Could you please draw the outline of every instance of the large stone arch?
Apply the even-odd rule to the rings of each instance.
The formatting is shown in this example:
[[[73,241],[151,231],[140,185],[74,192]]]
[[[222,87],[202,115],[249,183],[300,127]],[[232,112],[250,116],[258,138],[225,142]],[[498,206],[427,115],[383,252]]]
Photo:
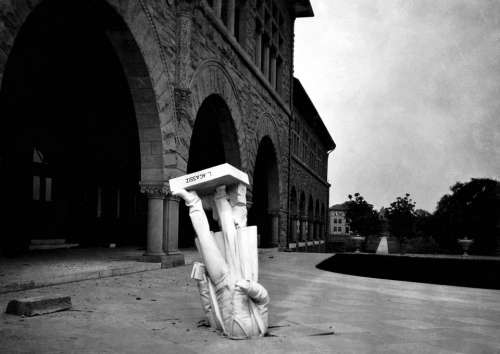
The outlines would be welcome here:
[[[111,7],[123,22],[125,28],[115,27],[107,33],[121,60],[130,88],[135,108],[140,137],[141,149],[141,179],[146,182],[162,182],[164,178],[164,170],[162,134],[162,129],[175,130],[174,119],[173,91],[168,82],[169,74],[173,69],[161,47],[158,34],[150,11],[143,1],[97,0],[93,4],[102,3]],[[0,7],[0,18],[5,19],[4,23],[0,25],[0,87],[1,91],[6,64],[17,37],[27,19],[40,4],[51,0],[17,0]]]
[[[163,256],[165,251],[176,251],[177,236],[170,232],[170,226],[164,220],[163,201],[166,191],[164,183],[175,152],[176,146],[175,135],[176,125],[173,89],[171,85],[174,61],[168,59],[162,47],[155,21],[163,19],[162,9],[157,9],[141,0],[89,0],[78,4],[84,8],[98,10],[87,13],[89,26],[93,25],[95,17],[102,15],[101,9],[106,9],[105,13],[112,13],[114,19],[106,24],[104,32],[114,48],[120,61],[129,87],[139,134],[141,190],[148,196],[148,239],[147,255]],[[14,47],[19,34],[30,17],[41,5],[56,0],[16,0],[0,4],[0,45],[0,94],[3,90],[8,59]],[[165,3],[157,6],[172,6]]]
[[[275,120],[272,115],[266,113],[256,119],[255,126],[255,151],[257,151],[259,145],[264,137],[268,137],[272,142],[278,163],[279,187],[280,195],[283,195],[282,191],[284,176],[282,175],[283,171],[281,170],[279,162],[282,156],[281,154],[282,152],[280,143],[278,126]],[[255,167],[256,156],[254,156],[253,165]]]
[[[280,235],[280,218],[284,221],[281,211],[281,183],[279,173],[279,161],[275,146],[268,134],[262,138],[258,145],[252,176],[252,194],[251,192],[252,204],[249,213],[249,223],[257,225],[259,231],[261,236],[261,246],[265,247],[276,246],[280,243],[286,242],[286,239]]]
[[[257,118],[256,123],[256,141],[258,145],[262,139],[267,136],[272,140],[278,159],[281,155],[281,152],[278,126],[275,120],[271,114],[265,113],[265,114]]]
[[[194,74],[189,85],[191,93],[191,109],[187,115],[190,122],[183,122],[184,124],[188,123],[189,127],[186,129],[186,141],[190,141],[193,129],[198,112],[202,105],[208,97],[215,95],[221,98],[229,110],[235,129],[237,137],[237,143],[241,160],[241,169],[246,171],[248,167],[246,161],[243,157],[246,156],[244,152],[244,136],[242,114],[240,101],[236,87],[229,73],[222,64],[214,60],[207,60],[200,65]],[[189,156],[183,156],[187,162]]]

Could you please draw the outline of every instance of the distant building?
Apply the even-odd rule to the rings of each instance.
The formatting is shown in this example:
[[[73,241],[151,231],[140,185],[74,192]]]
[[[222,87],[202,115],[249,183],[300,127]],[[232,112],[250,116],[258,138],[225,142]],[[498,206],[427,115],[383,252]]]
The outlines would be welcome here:
[[[299,80],[294,77],[293,82],[293,113],[290,130],[290,231],[288,242],[288,248],[313,247],[324,244],[327,238],[328,217],[327,210],[329,202],[329,189],[330,185],[327,180],[328,154],[335,148],[335,144],[311,100]]]
[[[333,236],[342,235],[351,235],[351,228],[346,216],[347,212],[347,206],[345,202],[341,204],[336,204],[329,208],[329,215],[330,223],[329,234]]]

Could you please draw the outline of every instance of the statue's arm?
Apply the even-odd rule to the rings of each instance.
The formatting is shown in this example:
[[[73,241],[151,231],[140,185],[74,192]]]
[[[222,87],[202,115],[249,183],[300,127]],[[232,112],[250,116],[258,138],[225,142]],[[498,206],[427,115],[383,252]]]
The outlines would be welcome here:
[[[217,284],[224,278],[227,276],[229,270],[227,265],[211,234],[207,217],[203,209],[202,203],[196,192],[190,192],[183,189],[173,191],[173,194],[180,197],[185,201],[186,205],[189,209],[189,213],[192,224],[199,241],[200,249],[203,259],[209,275],[213,282]]]
[[[236,286],[244,293],[250,297],[254,302],[255,304],[260,305],[266,305],[270,302],[270,298],[267,291],[262,285],[257,282],[246,280],[240,280],[236,282]]]

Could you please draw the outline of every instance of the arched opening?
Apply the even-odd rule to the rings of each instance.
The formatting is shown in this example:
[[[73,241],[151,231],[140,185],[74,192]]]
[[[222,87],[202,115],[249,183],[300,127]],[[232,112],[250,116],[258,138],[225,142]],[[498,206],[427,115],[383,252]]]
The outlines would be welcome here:
[[[297,213],[298,213],[297,206],[297,195],[295,187],[292,187],[291,191],[290,202],[290,223],[289,228],[290,232],[289,233],[291,236],[290,242],[296,242],[297,240],[297,235],[299,234]]]
[[[3,163],[2,204],[9,212],[8,218],[15,227],[15,234],[3,232],[8,249],[25,249],[31,239],[63,239],[83,245],[103,245],[109,243],[143,245],[145,241],[145,207],[143,198],[138,194],[138,183],[141,173],[139,134],[133,97],[124,65],[113,38],[120,37],[128,43],[128,52],[134,53],[136,71],[144,70],[144,63],[137,60],[140,54],[131,34],[120,16],[104,1],[92,0],[77,4],[60,0],[46,0],[35,8],[22,26],[12,48],[4,73],[0,98],[2,144],[0,148]]]
[[[279,221],[279,182],[278,167],[275,148],[270,138],[266,135],[261,141],[258,148],[253,177],[252,196],[252,206],[249,213],[249,224],[257,226],[260,242],[259,247],[274,247],[278,245]]]
[[[320,235],[320,239],[324,240],[326,236],[325,237],[326,232],[325,231],[327,225],[327,216],[325,210],[325,205],[326,204],[322,203],[321,208],[321,220]]]
[[[224,163],[229,163],[237,168],[241,168],[241,161],[236,131],[230,110],[223,98],[216,94],[212,94],[203,101],[197,113],[190,142],[188,163],[187,168],[188,173],[194,172]],[[180,221],[179,224],[179,246],[183,248],[194,246],[194,242],[195,234],[189,219],[188,212],[183,202],[181,203],[179,214]],[[215,231],[219,229],[218,225],[211,217],[211,215],[207,215],[210,223],[211,229]]]
[[[320,238],[320,213],[319,200],[316,200],[315,206],[315,210],[314,229],[314,239],[317,240]]]
[[[308,221],[307,240],[311,240],[313,239],[314,221],[313,216],[314,218],[314,208],[312,196],[310,194],[308,201],[308,210],[307,217]]]
[[[305,196],[304,192],[300,192],[299,207],[299,215],[300,223],[299,221],[300,226],[299,228],[300,232],[299,239],[301,241],[305,241],[307,238],[307,228],[306,230],[307,224],[306,220],[305,205]]]

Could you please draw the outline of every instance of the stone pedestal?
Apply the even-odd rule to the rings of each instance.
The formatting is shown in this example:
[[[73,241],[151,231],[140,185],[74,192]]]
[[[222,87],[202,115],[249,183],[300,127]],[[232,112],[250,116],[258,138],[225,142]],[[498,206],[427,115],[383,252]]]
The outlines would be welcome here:
[[[382,236],[376,250],[376,254],[389,254],[388,243],[387,237],[386,236]]]

